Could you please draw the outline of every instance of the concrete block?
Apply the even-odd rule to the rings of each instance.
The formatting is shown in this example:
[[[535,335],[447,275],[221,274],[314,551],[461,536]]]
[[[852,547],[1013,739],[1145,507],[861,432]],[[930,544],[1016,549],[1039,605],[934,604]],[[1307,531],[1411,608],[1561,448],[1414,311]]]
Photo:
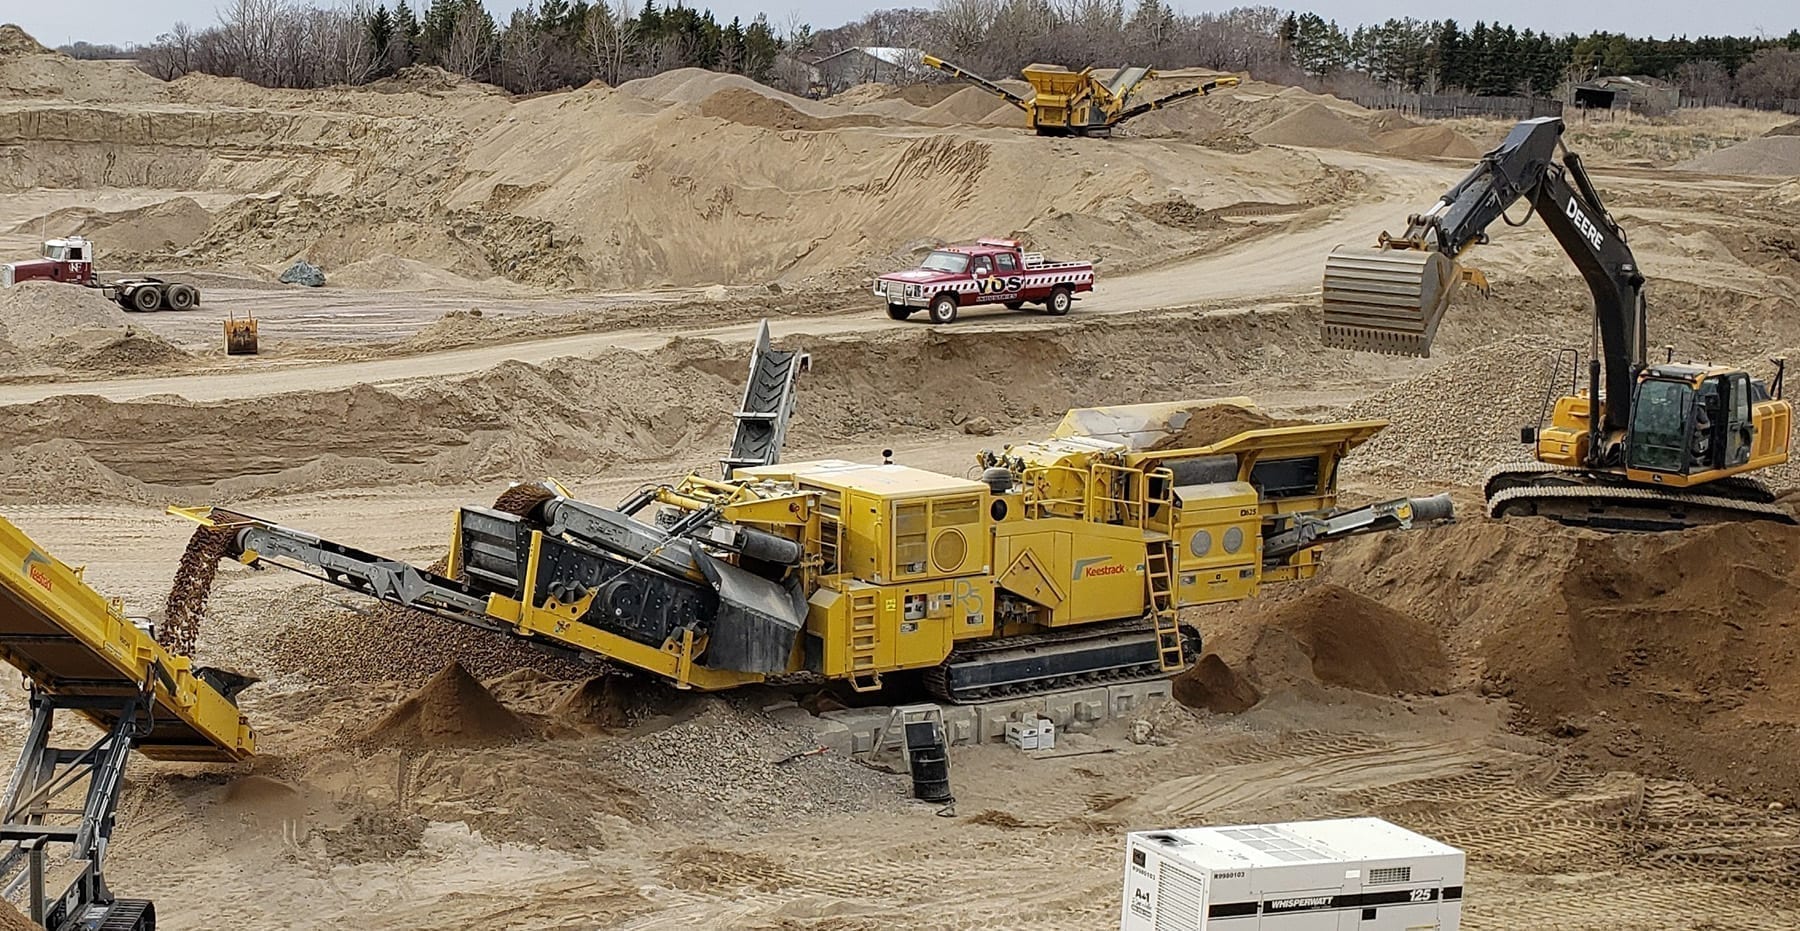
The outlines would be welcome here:
[[[978,714],[978,741],[983,743],[1004,741],[1006,723],[1029,719],[1042,713],[1045,699],[1037,697],[989,702],[974,706]]]
[[[877,736],[887,722],[890,712],[886,707],[871,709],[847,709],[827,712],[820,718],[842,725],[850,732],[852,741],[850,753],[865,753],[874,749]]]
[[[968,706],[943,706],[943,711],[946,740],[949,745],[965,745],[979,742],[979,716],[975,707]]]
[[[1110,718],[1127,720],[1144,712],[1170,698],[1170,684],[1166,679],[1115,685],[1107,687],[1109,712]]]
[[[1103,687],[1069,691],[1045,696],[1044,716],[1054,721],[1058,726],[1066,728],[1076,723],[1084,721],[1092,722],[1104,719],[1109,700],[1108,688]]]

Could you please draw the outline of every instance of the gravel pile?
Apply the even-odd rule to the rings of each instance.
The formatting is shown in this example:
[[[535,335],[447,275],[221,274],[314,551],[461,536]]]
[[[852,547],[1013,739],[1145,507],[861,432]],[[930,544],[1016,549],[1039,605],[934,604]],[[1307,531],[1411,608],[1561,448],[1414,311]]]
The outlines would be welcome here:
[[[628,785],[656,788],[646,794],[654,819],[715,822],[723,817],[740,822],[767,822],[787,816],[868,811],[904,807],[908,784],[906,778],[874,770],[829,752],[780,763],[787,756],[816,748],[812,730],[787,724],[737,698],[707,696],[693,715],[620,742],[608,751],[614,779]]]
[[[1360,471],[1403,479],[1466,484],[1479,483],[1492,466],[1531,458],[1529,450],[1518,443],[1519,427],[1539,422],[1557,344],[1547,336],[1529,335],[1516,337],[1473,350],[1422,375],[1390,387],[1351,406],[1349,413],[1354,419],[1385,419],[1392,425],[1354,453],[1351,460]]]
[[[166,601],[163,623],[158,631],[158,641],[173,653],[192,656],[209,599],[218,564],[235,541],[236,531],[227,527],[201,525],[196,528],[181,558]]]

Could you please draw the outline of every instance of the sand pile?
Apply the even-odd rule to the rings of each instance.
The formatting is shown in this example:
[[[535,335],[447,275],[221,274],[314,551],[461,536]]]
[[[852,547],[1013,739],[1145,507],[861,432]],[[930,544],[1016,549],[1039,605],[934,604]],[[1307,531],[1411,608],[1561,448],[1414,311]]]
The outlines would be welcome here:
[[[1713,173],[1784,177],[1800,176],[1800,135],[1782,134],[1749,139],[1731,146],[1700,156],[1677,165],[1678,169]]]
[[[358,735],[358,742],[371,747],[416,750],[483,747],[515,742],[531,735],[530,723],[503,705],[459,663],[452,662],[424,686]]]
[[[1792,122],[1786,123],[1773,128],[1762,134],[1767,137],[1786,136],[1800,136],[1800,119]]]
[[[1326,564],[1325,577],[1434,625],[1457,661],[1459,684],[1506,696],[1517,703],[1525,725],[1568,739],[1573,750],[1608,768],[1627,764],[1654,774],[1680,777],[1755,799],[1794,802],[1793,787],[1800,778],[1800,662],[1791,627],[1800,605],[1800,528],[1757,523],[1730,524],[1672,534],[1604,534],[1560,528],[1544,521],[1471,521],[1419,531],[1382,535],[1337,545]]]
[[[1285,145],[1343,149],[1358,151],[1375,151],[1379,148],[1364,125],[1339,111],[1319,103],[1310,103],[1276,120],[1265,127],[1249,134],[1254,141],[1267,145]]]
[[[816,131],[834,127],[878,125],[881,121],[873,116],[854,115],[819,117],[806,114],[778,97],[741,87],[729,87],[705,97],[698,106],[701,115],[727,120],[742,125],[766,129]]]
[[[965,86],[918,113],[917,121],[937,125],[1024,125],[1024,114],[1016,107],[977,87]]]
[[[124,310],[104,298],[99,290],[65,283],[30,281],[0,291],[0,337],[24,349],[33,350],[43,348],[58,338],[86,330],[101,329],[122,334],[132,320]]]
[[[78,229],[79,234],[94,240],[107,267],[119,266],[122,255],[145,256],[171,253],[188,247],[201,238],[213,222],[212,214],[190,197],[180,197],[146,207],[125,211],[100,213],[85,220]]]
[[[41,927],[22,914],[10,901],[0,899],[0,931],[41,931]],[[7,26],[0,28],[11,29],[16,29],[16,27]],[[4,38],[4,34],[0,34],[0,38]]]

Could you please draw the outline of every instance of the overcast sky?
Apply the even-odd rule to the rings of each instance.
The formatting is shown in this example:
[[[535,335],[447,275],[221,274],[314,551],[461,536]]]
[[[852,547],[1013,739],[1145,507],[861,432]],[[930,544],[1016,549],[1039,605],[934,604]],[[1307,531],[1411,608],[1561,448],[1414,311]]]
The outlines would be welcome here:
[[[1426,0],[1315,0],[1295,8],[1310,9],[1344,25],[1410,16],[1422,19],[1454,18],[1468,26],[1479,18],[1542,31],[1586,33],[1599,30],[1654,36],[1718,34],[1783,36],[1800,25],[1800,7],[1791,0],[1721,0],[1691,4],[1669,0],[1515,0],[1506,4],[1430,2]],[[48,46],[79,40],[118,44],[147,41],[179,19],[198,25],[215,22],[218,0],[87,0],[77,3],[6,0],[0,20],[13,19]],[[910,4],[856,0],[717,0],[686,4],[711,8],[722,21],[738,15],[747,21],[763,10],[779,26],[794,11],[817,28],[839,25],[875,8],[906,5],[931,6],[930,0]],[[1250,3],[1210,3],[1176,0],[1173,5],[1185,11],[1221,9]],[[483,0],[498,14],[509,12],[524,0]],[[413,0],[415,9],[429,0]]]

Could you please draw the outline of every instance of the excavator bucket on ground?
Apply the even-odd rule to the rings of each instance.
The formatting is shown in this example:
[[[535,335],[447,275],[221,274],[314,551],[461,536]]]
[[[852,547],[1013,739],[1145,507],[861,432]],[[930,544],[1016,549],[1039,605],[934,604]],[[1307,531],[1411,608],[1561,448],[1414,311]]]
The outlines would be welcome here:
[[[1462,274],[1455,261],[1440,252],[1388,246],[1370,248],[1338,246],[1328,257],[1323,278],[1323,341],[1326,346],[1399,355],[1428,357],[1432,340]]]

